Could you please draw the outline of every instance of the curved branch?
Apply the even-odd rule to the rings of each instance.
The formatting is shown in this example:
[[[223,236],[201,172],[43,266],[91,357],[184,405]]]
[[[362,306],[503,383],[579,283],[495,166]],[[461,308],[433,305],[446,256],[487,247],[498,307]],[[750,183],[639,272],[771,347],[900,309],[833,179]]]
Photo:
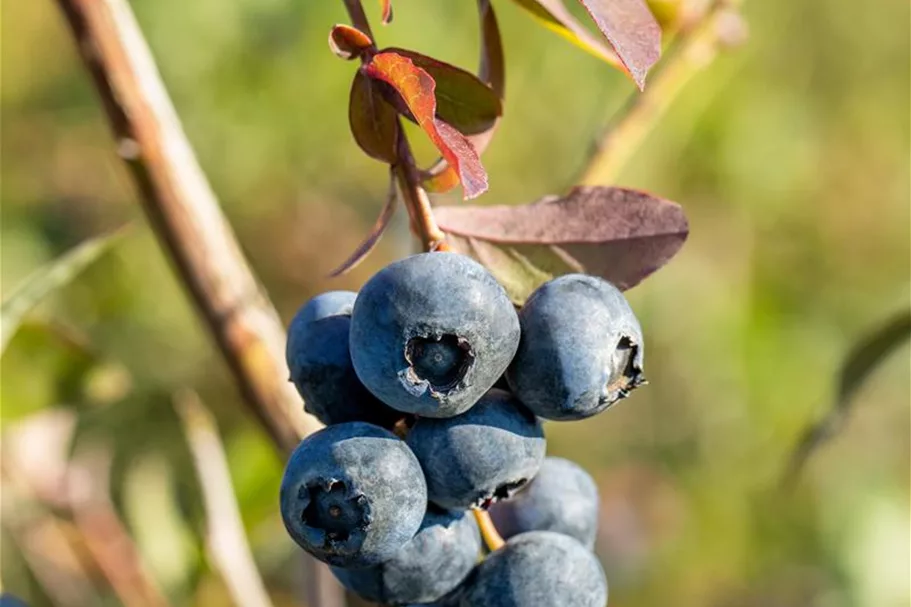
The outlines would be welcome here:
[[[304,413],[299,397],[287,379],[284,352],[286,338],[282,322],[250,268],[183,131],[146,42],[126,0],[57,0],[76,42],[83,61],[91,73],[118,145],[118,152],[130,170],[146,214],[228,364],[249,407],[280,450],[290,452],[303,437],[321,427],[316,419]],[[343,604],[343,592],[326,567],[309,558],[304,562],[310,582],[308,602],[315,607],[335,607]]]
[[[287,380],[284,358],[285,333],[282,322],[253,274],[184,133],[145,40],[126,0],[58,0],[76,41],[83,60],[92,75],[117,142],[118,153],[130,169],[144,209],[152,225],[231,368],[248,405],[279,447],[288,452],[305,436],[319,427],[318,421],[304,414],[299,398]]]

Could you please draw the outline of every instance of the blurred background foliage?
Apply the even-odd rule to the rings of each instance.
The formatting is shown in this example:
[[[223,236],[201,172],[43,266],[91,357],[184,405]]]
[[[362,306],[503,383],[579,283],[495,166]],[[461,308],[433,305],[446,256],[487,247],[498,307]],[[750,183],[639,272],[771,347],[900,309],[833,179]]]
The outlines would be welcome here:
[[[603,517],[598,545],[611,585],[611,605],[886,607],[909,605],[909,510],[909,356],[907,344],[876,371],[855,397],[855,411],[841,433],[818,452],[791,493],[777,487],[790,450],[805,427],[823,414],[834,398],[836,371],[853,342],[909,303],[909,4],[904,0],[765,0],[745,3],[751,37],[743,47],[724,54],[686,89],[621,174],[618,184],[646,189],[682,203],[691,221],[691,238],[671,264],[628,294],[646,332],[648,386],[608,414],[584,423],[548,425],[549,452],[578,460],[596,477],[603,495]],[[276,497],[283,462],[239,401],[234,385],[142,218],[128,177],[116,156],[97,99],[53,1],[2,0],[2,291],[7,295],[28,273],[84,239],[133,220],[137,225],[111,252],[38,308],[4,353],[0,376],[4,449],[18,429],[48,416],[75,413],[76,446],[104,444],[113,451],[112,497],[155,578],[174,605],[226,604],[225,586],[205,558],[201,498],[171,398],[177,389],[195,388],[218,417],[243,518],[257,561],[276,605],[292,605],[301,586],[298,551],[281,527]],[[290,0],[132,0],[197,154],[262,281],[286,321],[309,296],[327,289],[356,289],[373,271],[412,248],[403,213],[369,260],[343,279],[325,278],[367,231],[384,200],[386,169],[357,150],[348,131],[346,105],[353,68],[326,50],[329,26],[347,20],[341,2]],[[512,3],[496,2],[508,56],[505,119],[484,160],[492,181],[483,203],[520,203],[565,190],[583,165],[595,135],[633,90],[623,76],[538,26]],[[377,31],[380,43],[412,48],[471,69],[476,63],[477,27],[473,1],[396,0],[396,21]],[[50,604],[10,531],[5,508],[1,581],[36,607]],[[51,445],[31,445],[35,464],[51,458]],[[371,19],[378,24],[378,6],[366,2]],[[104,604],[118,604],[101,588]]]

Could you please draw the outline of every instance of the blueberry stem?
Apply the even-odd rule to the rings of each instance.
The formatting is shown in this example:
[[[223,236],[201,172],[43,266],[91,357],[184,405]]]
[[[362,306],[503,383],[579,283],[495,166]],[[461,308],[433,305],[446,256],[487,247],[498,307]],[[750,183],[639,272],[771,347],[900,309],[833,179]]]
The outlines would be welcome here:
[[[492,520],[488,511],[473,507],[472,512],[478,525],[480,532],[485,544],[491,553],[505,545],[505,541],[496,528],[495,524]]]

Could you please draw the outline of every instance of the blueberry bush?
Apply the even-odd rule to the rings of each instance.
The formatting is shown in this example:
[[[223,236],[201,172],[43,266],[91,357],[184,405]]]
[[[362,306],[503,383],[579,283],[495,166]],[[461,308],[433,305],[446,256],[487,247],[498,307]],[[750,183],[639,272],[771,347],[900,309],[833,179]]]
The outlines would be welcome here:
[[[316,3],[294,0],[59,0],[3,5],[2,253],[0,605],[243,605],[253,607],[402,607],[666,605],[902,605],[911,599],[907,578],[907,372],[908,140],[907,5],[879,0],[859,12],[842,3],[720,0],[339,0]]]

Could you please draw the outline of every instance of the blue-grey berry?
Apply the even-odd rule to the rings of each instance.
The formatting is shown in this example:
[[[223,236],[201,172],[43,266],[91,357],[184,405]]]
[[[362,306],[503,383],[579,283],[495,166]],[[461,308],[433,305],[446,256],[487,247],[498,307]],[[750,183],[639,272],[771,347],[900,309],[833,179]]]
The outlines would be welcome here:
[[[404,442],[387,430],[361,421],[326,427],[303,440],[294,451],[286,467],[280,490],[281,513],[287,531],[302,548],[322,561],[338,566],[371,566],[390,558],[417,533],[424,515],[427,499],[426,485],[418,461]]]
[[[522,333],[519,349],[506,374],[510,386],[515,395],[539,417],[554,420],[575,420],[589,417],[604,410],[642,383],[643,343],[640,325],[622,293],[611,284],[597,277],[579,274],[560,276],[544,284],[531,295],[519,314]]]
[[[497,529],[505,539],[529,531],[553,531],[573,537],[589,549],[593,548],[597,531],[599,499],[597,487],[591,476],[577,464],[562,458],[546,457],[536,476],[526,487],[511,498],[494,504],[490,509],[490,515]]]
[[[608,597],[607,583],[601,566],[594,554],[572,537],[544,530],[521,534],[509,540],[506,545],[494,552],[478,565],[451,604],[458,607],[605,607]]]
[[[419,418],[405,439],[419,460],[427,481],[429,500],[444,508],[463,509],[474,507],[487,507],[496,500],[508,498],[535,476],[545,455],[546,443],[542,427],[538,419],[510,394],[499,390],[491,390],[473,407],[459,416],[441,419]]]
[[[519,342],[519,324],[515,310],[504,290],[484,267],[463,255],[436,252],[411,256],[387,266],[368,281],[358,295],[352,316],[350,346],[353,364],[358,376],[367,388],[388,405],[402,412],[437,418],[454,416],[469,409],[497,380],[512,360]]]
[[[363,420],[390,429],[403,415],[386,406],[363,386],[353,368],[349,351],[349,336],[352,310],[357,293],[345,291],[333,291],[316,296],[303,305],[290,324],[286,349],[286,357],[291,379],[304,401],[305,410],[327,425]]]
[[[480,553],[481,541],[476,522],[470,513],[440,510],[431,505],[428,509],[419,532],[390,559],[372,567],[352,569],[333,567],[333,572],[345,587],[367,600],[390,605],[402,605],[410,603],[429,603],[438,600],[456,588],[473,569]]]

